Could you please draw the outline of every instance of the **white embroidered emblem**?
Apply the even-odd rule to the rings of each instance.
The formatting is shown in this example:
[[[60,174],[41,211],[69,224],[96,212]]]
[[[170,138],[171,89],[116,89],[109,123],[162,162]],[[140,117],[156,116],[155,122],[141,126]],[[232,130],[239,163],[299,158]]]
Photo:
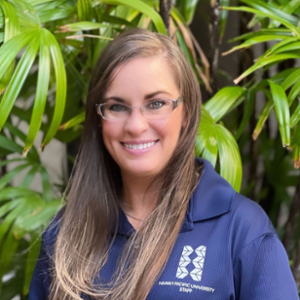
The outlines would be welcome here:
[[[186,245],[188,246],[184,246],[181,257],[180,258],[179,265],[177,270],[176,277],[182,279],[186,277],[188,275],[190,275],[194,281],[201,281],[203,270],[204,263],[206,252],[206,246],[200,246],[194,250],[196,251],[197,257],[192,261],[195,268],[189,273],[187,269],[186,268],[191,262],[190,256],[194,251],[193,247]]]

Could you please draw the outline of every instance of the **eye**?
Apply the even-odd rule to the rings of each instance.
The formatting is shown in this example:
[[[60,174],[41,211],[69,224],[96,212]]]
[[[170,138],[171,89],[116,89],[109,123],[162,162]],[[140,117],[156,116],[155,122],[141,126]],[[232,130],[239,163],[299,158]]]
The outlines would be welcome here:
[[[149,101],[151,102],[147,103],[147,109],[159,109],[163,107],[166,103],[164,100],[152,100],[154,101]]]
[[[124,105],[120,104],[109,104],[108,106],[108,110],[114,112],[121,112],[128,111],[128,107]]]

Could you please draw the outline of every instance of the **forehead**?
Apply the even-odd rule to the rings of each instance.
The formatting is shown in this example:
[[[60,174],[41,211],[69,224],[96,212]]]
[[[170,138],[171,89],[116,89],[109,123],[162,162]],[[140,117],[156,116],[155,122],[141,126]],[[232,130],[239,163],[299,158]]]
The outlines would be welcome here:
[[[179,88],[176,82],[174,72],[166,57],[159,55],[160,56],[140,57],[133,58],[117,66],[115,70],[113,71],[110,82],[105,95],[106,97],[115,96],[120,93],[130,94],[135,95],[155,92],[157,90],[165,90],[169,92],[173,91],[175,94],[178,93]]]

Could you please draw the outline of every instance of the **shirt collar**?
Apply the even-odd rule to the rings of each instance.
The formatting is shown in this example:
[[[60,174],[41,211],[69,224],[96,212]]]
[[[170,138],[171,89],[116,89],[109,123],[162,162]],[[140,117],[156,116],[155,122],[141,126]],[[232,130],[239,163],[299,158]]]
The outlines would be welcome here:
[[[226,213],[230,210],[232,199],[236,192],[227,181],[218,174],[216,172],[212,166],[209,162],[203,159],[197,159],[198,161],[203,163],[203,167],[201,177],[199,182],[193,195],[191,199],[189,208],[193,222],[201,221],[220,216]]]
[[[203,159],[196,158],[197,162],[203,165],[199,182],[189,203],[185,218],[180,232],[193,231],[194,223],[218,217],[226,213],[230,210],[231,203],[235,192],[228,182],[217,173],[209,162]],[[130,236],[135,231],[122,210],[120,210],[119,220],[118,233],[123,235]]]

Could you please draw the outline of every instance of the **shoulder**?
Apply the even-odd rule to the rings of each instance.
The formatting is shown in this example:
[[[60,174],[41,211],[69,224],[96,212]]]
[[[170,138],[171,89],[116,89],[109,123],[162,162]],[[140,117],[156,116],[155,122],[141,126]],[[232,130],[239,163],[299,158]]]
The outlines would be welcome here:
[[[228,182],[217,173],[208,161],[202,159],[198,160],[202,165],[201,177],[192,197],[191,200],[190,210],[192,214],[192,218],[194,222],[203,221],[210,219],[216,219],[217,222],[223,215],[228,222],[230,219],[231,226],[235,229],[242,225],[246,228],[252,228],[255,232],[264,229],[269,232],[276,233],[267,215],[260,206],[260,205],[236,192]]]
[[[261,233],[266,233],[277,234],[269,218],[265,212],[260,205],[238,193],[236,193],[232,198],[230,209],[229,213],[231,218],[233,221],[233,226],[238,227],[240,224],[247,228],[252,229],[253,232],[258,231]]]
[[[276,240],[278,239],[276,231],[273,226],[269,218],[260,205],[249,199],[237,193],[236,193],[232,200],[230,211],[228,212],[230,221],[230,236],[232,241],[233,249],[236,258],[243,250],[243,249],[251,244],[259,243],[261,241],[266,237],[271,236]]]
[[[237,193],[232,202],[230,213],[231,222],[232,258],[233,268],[236,293],[239,299],[279,299],[298,299],[297,293],[293,277],[290,268],[287,254],[270,220],[264,211],[257,203],[242,196]]]
[[[217,173],[209,162],[202,160],[203,164],[203,168],[200,180],[198,185],[191,200],[191,206],[192,220],[195,222],[204,222],[208,220],[209,224],[213,223],[219,227],[224,235],[226,229],[226,234],[234,249],[231,249],[236,253],[246,245],[263,236],[271,234],[276,236],[276,232],[270,220],[260,205],[236,192],[226,180]]]

